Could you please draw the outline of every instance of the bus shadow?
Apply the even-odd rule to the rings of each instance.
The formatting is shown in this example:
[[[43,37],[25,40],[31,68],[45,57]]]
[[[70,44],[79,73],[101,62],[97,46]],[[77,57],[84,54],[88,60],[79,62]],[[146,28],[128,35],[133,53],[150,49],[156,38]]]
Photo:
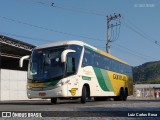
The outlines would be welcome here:
[[[1,100],[0,105],[47,105],[52,104],[48,101],[44,101],[46,102],[42,101],[2,101]]]
[[[79,101],[81,100],[57,100],[59,101],[55,104],[53,104],[49,101],[51,100],[42,100],[41,102],[41,100],[21,101],[0,101],[0,105],[60,105],[67,104],[65,105],[70,104],[76,104],[74,105],[78,104],[77,105],[81,104],[81,106],[85,106],[89,105],[90,106],[95,106],[93,105],[102,103],[103,105],[105,101],[106,103],[111,104],[119,104],[120,102],[123,103],[123,102],[128,103],[136,103],[141,102],[145,103],[152,102],[160,102],[160,99],[155,99],[157,100],[136,100],[120,101],[115,101],[111,100],[101,101],[87,100],[87,103],[85,104],[83,104]],[[96,103],[94,104],[92,103]]]
[[[160,109],[159,107],[133,107],[135,108],[129,107],[115,107],[117,108],[113,107],[109,107],[105,106],[106,107],[92,107],[78,108],[78,111],[96,111],[94,112],[99,111],[107,111],[105,112],[110,111],[116,111],[114,112],[123,111],[136,111],[134,112],[139,111],[150,111],[150,112],[154,111],[158,111],[159,113]]]
[[[36,106],[41,105],[56,105],[71,104],[81,104],[80,101],[73,101],[71,100],[69,101],[70,100],[66,101],[61,100],[56,103],[57,104],[53,104],[49,101],[51,100],[44,101],[42,101],[36,100],[38,101],[34,100],[36,101],[0,101],[0,106],[3,105],[29,105],[27,106],[38,105]]]

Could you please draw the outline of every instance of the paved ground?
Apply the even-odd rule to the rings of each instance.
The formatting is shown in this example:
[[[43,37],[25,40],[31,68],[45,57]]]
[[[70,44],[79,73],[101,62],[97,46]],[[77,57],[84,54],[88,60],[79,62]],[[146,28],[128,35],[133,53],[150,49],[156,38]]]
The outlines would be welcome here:
[[[120,119],[118,120],[125,119],[135,119],[135,116],[137,120],[138,119],[160,119],[160,118],[156,117],[156,114],[160,117],[160,100],[138,100],[118,101],[106,101],[96,102],[92,100],[86,103],[87,104],[82,104],[78,101],[80,100],[68,101],[58,101],[58,103],[54,105],[51,104],[50,101],[41,101],[37,100],[39,101],[4,101],[0,102],[0,111],[10,111],[14,112],[18,111],[18,113],[22,113],[25,111],[33,112],[33,111],[42,113],[42,117],[45,115],[50,116],[58,116],[58,119],[68,119],[66,120],[72,119],[84,119],[83,116],[85,116],[85,119],[107,119],[107,118],[103,116],[112,116],[108,118],[110,119]],[[50,117],[41,118],[42,119],[57,119],[57,117],[56,118]],[[152,117],[148,117],[148,113],[149,114],[155,115],[155,116],[151,118]],[[136,117],[136,115],[134,116],[135,112],[136,113],[142,117]],[[120,117],[121,115],[124,116],[130,116],[128,117]],[[11,118],[16,120],[21,118]],[[38,120],[39,118],[33,118],[31,119],[36,119]],[[59,116],[66,116],[61,118]],[[79,117],[77,118],[77,116],[81,116]],[[30,118],[26,118],[24,119],[28,119]],[[117,117],[114,116],[119,116]],[[2,118],[5,119],[7,118]]]

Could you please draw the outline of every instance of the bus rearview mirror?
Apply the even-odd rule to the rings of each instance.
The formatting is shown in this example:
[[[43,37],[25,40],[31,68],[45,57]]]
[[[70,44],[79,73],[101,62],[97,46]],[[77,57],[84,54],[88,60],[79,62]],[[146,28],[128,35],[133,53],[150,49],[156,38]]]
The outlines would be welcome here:
[[[20,67],[22,68],[23,66],[23,62],[24,60],[29,58],[31,56],[28,55],[27,56],[23,56],[21,59],[20,57],[19,66]]]
[[[62,63],[66,62],[66,58],[67,54],[72,52],[76,52],[77,51],[70,49],[66,49],[68,50],[64,50],[61,55],[61,61]]]

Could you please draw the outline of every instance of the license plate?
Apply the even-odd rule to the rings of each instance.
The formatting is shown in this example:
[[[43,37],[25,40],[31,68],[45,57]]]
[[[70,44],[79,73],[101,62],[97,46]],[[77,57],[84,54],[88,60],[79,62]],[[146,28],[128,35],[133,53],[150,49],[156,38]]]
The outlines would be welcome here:
[[[39,96],[45,96],[47,94],[45,93],[39,93]]]

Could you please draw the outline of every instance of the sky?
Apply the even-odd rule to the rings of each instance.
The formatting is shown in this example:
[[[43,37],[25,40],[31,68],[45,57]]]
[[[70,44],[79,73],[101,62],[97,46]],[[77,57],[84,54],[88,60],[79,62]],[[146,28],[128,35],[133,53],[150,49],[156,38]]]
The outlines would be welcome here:
[[[114,13],[122,15],[118,18],[110,21],[110,36],[111,42],[110,54],[117,57],[133,66],[137,66],[145,63],[146,62],[156,61],[160,60],[160,38],[159,36],[160,32],[159,28],[160,28],[160,0],[125,0],[121,1],[115,0],[0,0],[0,34],[4,35],[38,46],[56,41],[73,40],[79,40],[85,42],[102,50],[106,51],[107,31],[107,16],[114,16]],[[112,25],[116,25],[113,28]]]

